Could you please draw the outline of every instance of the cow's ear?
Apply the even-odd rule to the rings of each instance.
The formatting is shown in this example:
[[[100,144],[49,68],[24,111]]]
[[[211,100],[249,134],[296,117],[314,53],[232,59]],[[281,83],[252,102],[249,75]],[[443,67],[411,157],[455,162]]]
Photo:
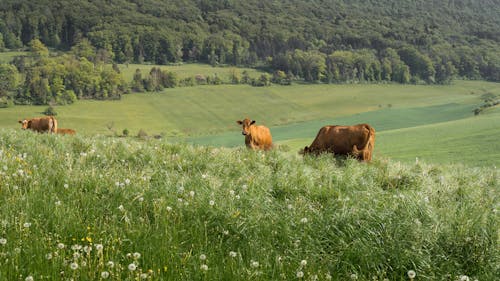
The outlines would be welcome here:
[[[257,121],[253,120],[252,120],[250,124],[251,125],[255,123]]]
[[[237,124],[241,125],[244,123],[240,120],[236,121]]]

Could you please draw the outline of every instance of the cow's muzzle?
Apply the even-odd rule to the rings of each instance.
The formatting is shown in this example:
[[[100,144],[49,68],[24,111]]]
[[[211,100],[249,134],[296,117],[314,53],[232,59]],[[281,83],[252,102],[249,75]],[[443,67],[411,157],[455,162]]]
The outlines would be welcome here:
[[[242,135],[245,135],[246,137],[247,133],[243,131],[242,131]]]

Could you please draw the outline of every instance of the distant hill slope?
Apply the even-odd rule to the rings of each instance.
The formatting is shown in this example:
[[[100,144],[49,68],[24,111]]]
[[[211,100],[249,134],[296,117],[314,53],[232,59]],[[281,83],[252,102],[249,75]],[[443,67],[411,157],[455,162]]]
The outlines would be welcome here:
[[[293,0],[284,1],[236,0],[105,0],[84,1],[76,0],[3,0],[0,4],[0,47],[17,48],[27,44],[34,38],[39,38],[49,47],[68,49],[84,37],[89,38],[95,48],[108,51],[113,59],[118,62],[133,61],[137,62],[148,61],[159,63],[182,61],[202,61],[227,64],[251,64],[281,55],[294,50],[316,50],[327,55],[336,50],[372,49],[378,52],[388,48],[399,49],[407,45],[413,46],[430,56],[435,64],[450,60],[458,69],[458,74],[472,78],[481,76],[493,80],[498,80],[500,29],[500,2],[496,0],[473,1],[463,0],[432,1],[428,0],[381,0],[377,1],[355,0],[321,0],[315,1]]]

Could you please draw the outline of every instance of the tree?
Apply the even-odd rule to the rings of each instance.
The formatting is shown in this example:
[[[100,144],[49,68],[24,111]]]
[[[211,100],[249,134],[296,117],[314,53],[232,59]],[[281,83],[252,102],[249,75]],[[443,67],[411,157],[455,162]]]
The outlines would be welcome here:
[[[47,57],[49,53],[48,48],[38,39],[33,39],[29,44],[30,48],[30,52],[36,57]]]
[[[18,72],[15,66],[14,66],[10,64],[0,64],[0,98],[3,97],[10,96],[8,92],[13,90],[17,87],[18,83]]]
[[[81,40],[74,45],[71,49],[71,53],[77,57],[79,57],[77,58],[83,57],[90,61],[95,62],[96,54],[95,48],[92,45],[88,39],[84,38],[81,39],[83,40]]]

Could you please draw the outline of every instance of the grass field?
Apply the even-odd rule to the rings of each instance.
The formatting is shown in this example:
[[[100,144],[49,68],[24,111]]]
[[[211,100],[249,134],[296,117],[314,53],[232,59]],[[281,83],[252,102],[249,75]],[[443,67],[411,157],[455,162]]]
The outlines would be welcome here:
[[[190,63],[185,64],[171,65],[154,65],[134,64],[124,65],[126,64],[119,65],[120,70],[126,82],[127,81],[132,81],[134,73],[138,69],[140,69],[143,77],[147,77],[152,67],[158,67],[162,69],[176,73],[178,78],[182,79],[190,77],[194,78],[196,75],[200,74],[206,77],[216,75],[224,81],[229,82],[231,72],[234,71],[241,75],[246,70],[251,77],[258,77],[259,74],[264,73],[252,68],[230,67],[213,67],[206,64]]]
[[[275,86],[261,88],[241,85],[202,86],[168,89],[163,92],[125,95],[121,101],[78,101],[75,105],[57,107],[59,127],[76,129],[80,134],[113,134],[109,127],[119,135],[127,128],[133,136],[141,129],[150,135],[163,135],[168,141],[185,141],[196,144],[231,147],[242,145],[243,138],[235,121],[248,116],[271,128],[274,140],[277,144],[288,145],[291,154],[310,144],[321,126],[329,124],[346,124],[369,123],[378,131],[375,154],[409,162],[414,162],[416,157],[434,162],[463,162],[473,165],[499,165],[500,157],[499,142],[494,140],[500,139],[500,114],[498,108],[493,108],[475,117],[472,111],[482,103],[481,96],[486,93],[500,94],[500,84],[477,81],[456,81],[453,85],[443,86],[388,85],[311,85]],[[19,128],[18,119],[39,116],[46,107],[18,106],[0,110],[0,128]]]
[[[499,248],[499,173],[495,168],[468,168],[462,165],[405,164],[380,157],[368,165],[352,160],[339,161],[327,156],[303,158],[278,149],[265,153],[249,151],[245,148],[204,147],[170,143],[166,140],[143,140],[102,136],[64,136],[39,134],[13,129],[0,129],[0,280],[270,280],[392,280],[495,280],[498,276]],[[416,279],[407,278],[408,271],[416,272]]]

